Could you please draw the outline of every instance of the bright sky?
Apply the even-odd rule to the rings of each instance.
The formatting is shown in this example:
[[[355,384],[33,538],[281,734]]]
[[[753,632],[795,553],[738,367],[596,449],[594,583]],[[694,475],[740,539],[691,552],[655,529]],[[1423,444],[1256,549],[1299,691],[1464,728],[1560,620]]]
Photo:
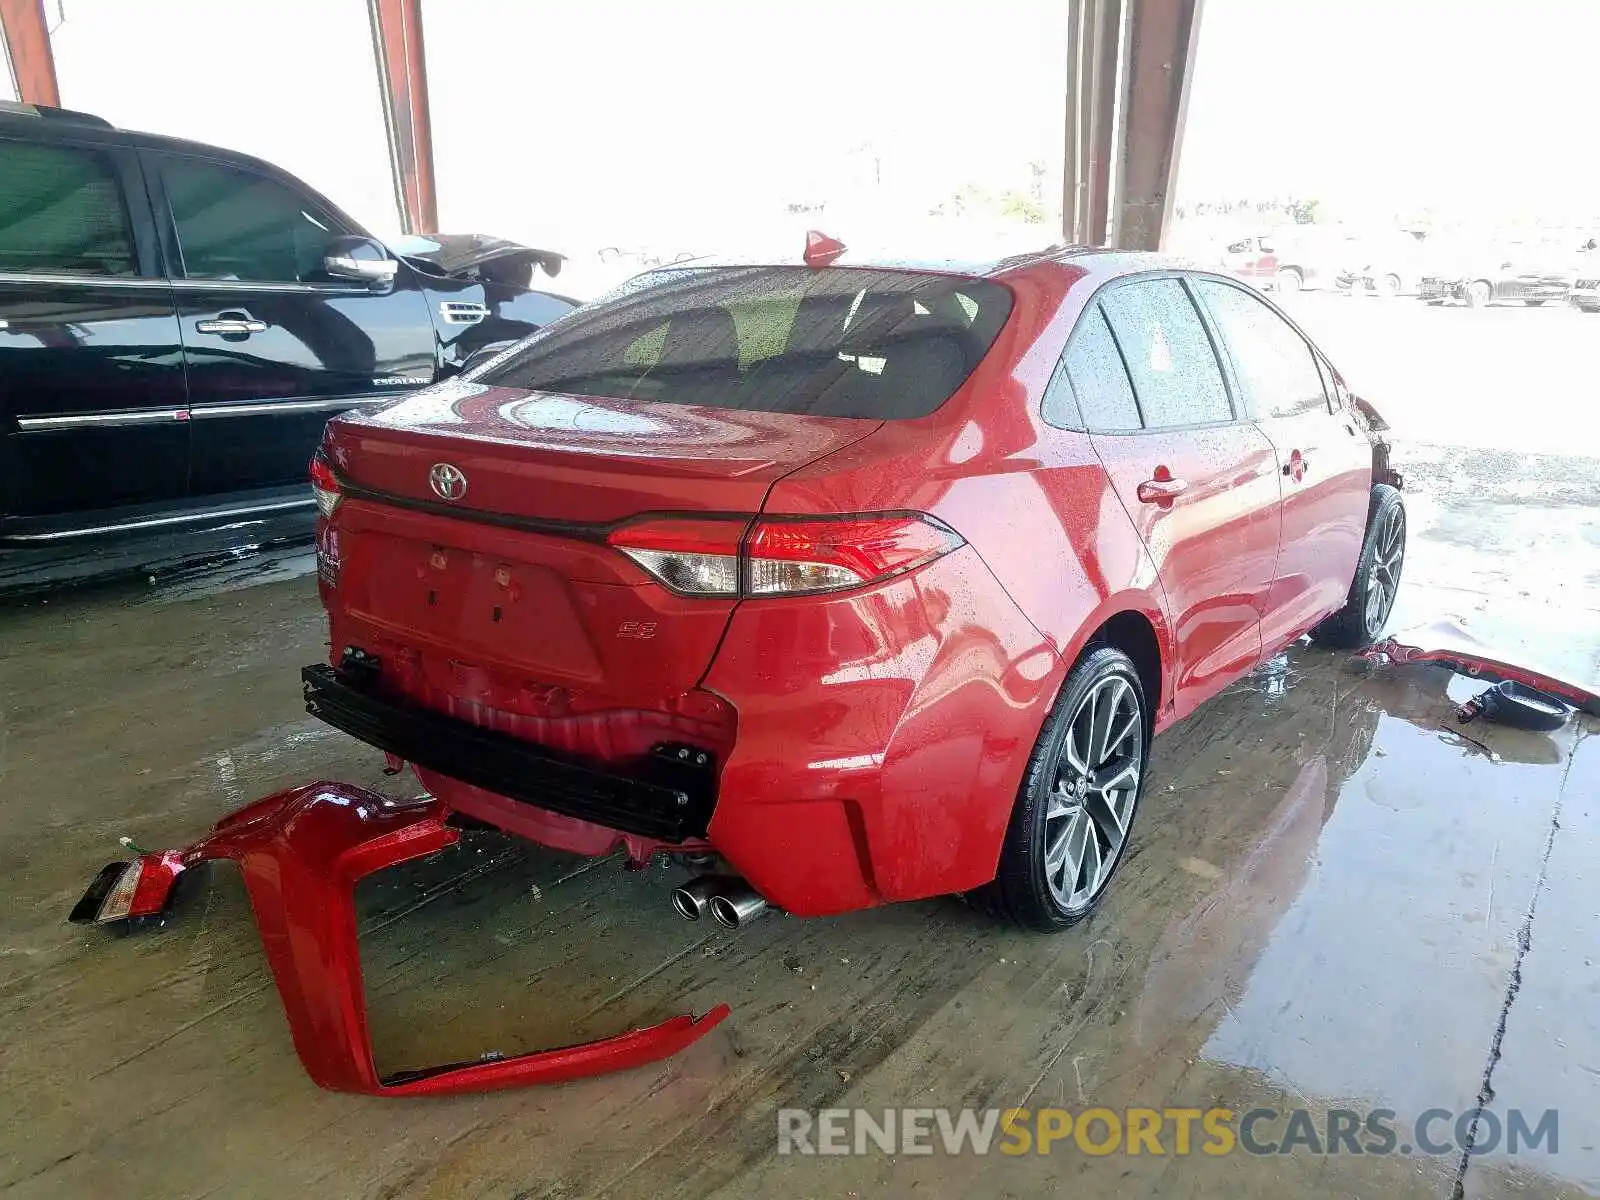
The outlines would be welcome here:
[[[1547,213],[1591,217],[1600,212],[1600,0],[1206,0],[1178,195],[1190,198],[1280,196],[1319,197],[1337,206],[1380,210],[1428,204],[1505,216]]]
[[[788,199],[868,202],[896,217],[923,213],[968,181],[1024,187],[1030,159],[1048,163],[1055,195],[1064,87],[1065,0],[681,0],[532,4],[514,0],[423,0],[442,224],[559,246],[734,242]],[[1600,211],[1600,160],[1593,116],[1600,64],[1600,0],[1207,0],[1179,192],[1187,198],[1321,197],[1334,207],[1380,210],[1428,204],[1509,212]],[[382,235],[396,228],[365,0],[285,0],[250,5],[191,0],[59,0],[67,19],[53,35],[64,102],[125,125],[220,143],[273,159],[320,189]],[[166,65],[129,75],[135,52]]]

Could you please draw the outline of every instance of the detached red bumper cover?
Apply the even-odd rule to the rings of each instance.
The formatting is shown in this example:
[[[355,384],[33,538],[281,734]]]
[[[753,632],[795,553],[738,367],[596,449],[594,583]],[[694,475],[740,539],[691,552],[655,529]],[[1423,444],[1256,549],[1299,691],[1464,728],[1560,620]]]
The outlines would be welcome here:
[[[1600,683],[1517,661],[1523,656],[1485,643],[1456,619],[1444,618],[1414,629],[1402,631],[1358,653],[1358,657],[1401,663],[1432,662],[1464,674],[1492,682],[1508,680],[1542,690],[1591,715],[1600,716]]]
[[[435,801],[398,802],[349,785],[322,782],[272,795],[223,818],[209,836],[184,849],[145,854],[133,862],[108,865],[70,918],[85,923],[137,920],[161,915],[178,876],[196,862],[231,859],[241,870],[298,1053],[309,1075],[322,1088],[379,1095],[440,1095],[561,1081],[637,1066],[668,1057],[696,1041],[730,1014],[723,1004],[697,1018],[687,1015],[604,1040],[498,1059],[448,1064],[381,1078],[376,1070],[369,1037],[358,947],[353,889],[362,877],[449,846],[459,839]]]

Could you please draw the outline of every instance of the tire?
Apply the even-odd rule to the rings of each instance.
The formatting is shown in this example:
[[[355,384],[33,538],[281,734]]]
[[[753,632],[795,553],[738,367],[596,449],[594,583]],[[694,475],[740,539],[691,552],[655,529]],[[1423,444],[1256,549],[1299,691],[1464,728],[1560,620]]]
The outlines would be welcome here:
[[[1493,298],[1493,288],[1487,281],[1479,280],[1468,284],[1465,290],[1465,299],[1468,306],[1472,308],[1482,308],[1487,306]]]
[[[1324,645],[1346,649],[1357,649],[1371,644],[1379,635],[1392,610],[1403,567],[1406,542],[1406,519],[1403,501],[1397,489],[1385,484],[1375,484],[1372,489],[1366,535],[1345,605],[1312,630],[1312,639]]]
[[[1006,832],[995,881],[971,894],[971,900],[992,914],[1029,930],[1052,931],[1066,928],[1085,918],[1099,902],[1125,855],[1143,786],[1152,723],[1137,671],[1127,656],[1112,646],[1091,646],[1069,673],[1032,752]],[[1075,763],[1098,761],[1099,769],[1085,773]],[[1103,783],[1099,791],[1086,785],[1097,775]],[[1079,848],[1076,869],[1072,860],[1074,844]]]
[[[1402,282],[1398,276],[1393,274],[1385,274],[1374,281],[1374,288],[1377,295],[1383,298],[1393,298],[1398,296],[1402,289]]]
[[[1441,298],[1429,298],[1424,301],[1426,305],[1435,307],[1442,306],[1445,301]]]
[[[1296,294],[1301,291],[1303,280],[1301,273],[1296,268],[1282,268],[1275,274],[1275,287],[1280,294],[1289,295]]]
[[[1530,307],[1538,307],[1545,304],[1547,300],[1541,299],[1523,299],[1523,305]]]

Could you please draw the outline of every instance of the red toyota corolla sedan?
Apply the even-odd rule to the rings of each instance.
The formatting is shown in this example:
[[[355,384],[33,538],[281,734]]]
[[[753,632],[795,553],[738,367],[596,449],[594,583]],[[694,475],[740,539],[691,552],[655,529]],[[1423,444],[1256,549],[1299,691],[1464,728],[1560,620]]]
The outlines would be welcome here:
[[[1369,641],[1388,617],[1403,565],[1406,522],[1381,423],[1291,320],[1246,285],[1151,256],[1074,249],[979,264],[845,264],[836,243],[797,265],[682,266],[649,273],[471,371],[380,411],[333,420],[312,469],[319,502],[319,580],[331,627],[332,662],[303,671],[310,712],[414,767],[424,786],[452,810],[546,845],[595,856],[622,847],[633,865],[672,852],[696,875],[674,897],[681,912],[737,924],[769,905],[807,916],[963,891],[1024,926],[1065,927],[1095,906],[1129,845],[1153,736],[1306,632],[1337,646]]]

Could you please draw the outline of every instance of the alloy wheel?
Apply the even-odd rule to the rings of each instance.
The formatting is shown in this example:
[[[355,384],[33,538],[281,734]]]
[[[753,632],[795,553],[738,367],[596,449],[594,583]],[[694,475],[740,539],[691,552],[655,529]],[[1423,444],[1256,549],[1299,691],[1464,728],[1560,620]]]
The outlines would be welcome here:
[[[1043,864],[1046,882],[1057,903],[1070,914],[1087,908],[1103,889],[1123,851],[1139,793],[1144,745],[1142,712],[1137,692],[1125,677],[1113,674],[1098,680],[1083,697],[1066,730],[1045,815]]]
[[[1403,507],[1396,505],[1387,514],[1374,532],[1375,548],[1368,579],[1365,612],[1368,631],[1374,635],[1381,630],[1391,611],[1398,589],[1405,550],[1405,519]]]

